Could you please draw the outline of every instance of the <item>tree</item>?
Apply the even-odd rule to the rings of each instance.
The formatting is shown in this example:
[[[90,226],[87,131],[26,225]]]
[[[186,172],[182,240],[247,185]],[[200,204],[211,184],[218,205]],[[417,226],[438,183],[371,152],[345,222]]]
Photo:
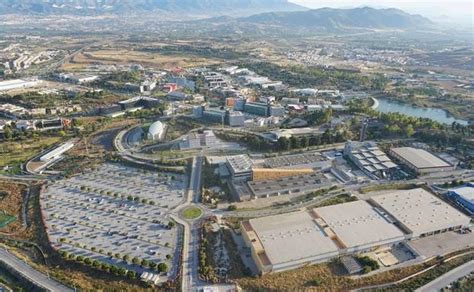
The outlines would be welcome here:
[[[173,221],[169,221],[168,224],[168,228],[171,229],[175,226],[175,223]]]
[[[11,127],[5,127],[4,132],[4,136],[6,140],[11,140],[13,136],[13,133],[11,129],[9,128]]]
[[[157,267],[159,272],[160,272],[164,273],[168,271],[168,267],[166,263],[159,263]]]
[[[288,138],[284,137],[280,137],[278,140],[278,147],[281,151],[282,150],[286,151],[290,149],[290,144]]]
[[[139,265],[140,263],[140,259],[138,257],[134,257],[132,260],[132,263],[136,265]]]
[[[307,148],[309,145],[309,139],[305,136],[303,136],[300,141],[300,144],[302,148]]]
[[[121,276],[125,276],[127,274],[127,270],[125,268],[121,267],[118,269],[118,274]]]
[[[296,149],[300,148],[300,144],[298,139],[296,137],[292,136],[290,138],[290,145],[291,149]]]
[[[128,255],[124,255],[123,257],[123,261],[128,262],[130,261],[130,256]]]

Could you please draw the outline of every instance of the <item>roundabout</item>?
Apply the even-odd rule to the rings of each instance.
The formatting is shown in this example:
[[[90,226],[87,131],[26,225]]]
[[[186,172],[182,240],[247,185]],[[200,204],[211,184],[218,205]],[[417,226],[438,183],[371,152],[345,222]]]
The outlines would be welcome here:
[[[183,219],[190,220],[194,220],[199,218],[203,215],[203,211],[199,208],[195,206],[191,206],[184,208],[181,212],[181,216]]]

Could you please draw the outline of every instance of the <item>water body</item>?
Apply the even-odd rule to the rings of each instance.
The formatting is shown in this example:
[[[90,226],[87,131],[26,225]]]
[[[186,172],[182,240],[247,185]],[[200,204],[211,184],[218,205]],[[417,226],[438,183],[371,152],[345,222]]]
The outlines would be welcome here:
[[[446,110],[434,108],[414,106],[414,105],[386,99],[377,99],[378,103],[377,107],[375,107],[376,110],[383,113],[396,112],[410,116],[416,117],[427,118],[431,119],[440,123],[447,124],[451,125],[454,121],[462,125],[468,125],[468,121],[460,119],[457,119],[450,115]]]

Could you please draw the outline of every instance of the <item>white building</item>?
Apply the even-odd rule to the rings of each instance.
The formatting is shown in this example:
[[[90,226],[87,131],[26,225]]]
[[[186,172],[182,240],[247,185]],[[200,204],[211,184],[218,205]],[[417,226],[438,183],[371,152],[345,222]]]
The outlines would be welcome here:
[[[148,131],[147,138],[150,140],[159,141],[163,139],[165,134],[166,127],[162,122],[158,121],[151,124]]]

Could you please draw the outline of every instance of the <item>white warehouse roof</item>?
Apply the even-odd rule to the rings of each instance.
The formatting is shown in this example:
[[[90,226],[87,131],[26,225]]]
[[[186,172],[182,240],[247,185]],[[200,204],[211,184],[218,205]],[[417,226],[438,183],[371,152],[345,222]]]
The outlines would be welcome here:
[[[294,213],[251,219],[249,222],[260,240],[267,256],[273,266],[301,260],[308,260],[320,257],[322,259],[336,255],[338,251],[338,247],[334,244],[332,240],[323,233],[309,213],[305,212]]]
[[[440,199],[423,189],[419,188],[417,189],[396,191],[386,194],[372,197],[371,200],[391,215],[413,233],[413,236],[418,236],[436,231],[459,226],[467,226],[470,222],[470,218],[466,216]]]
[[[382,215],[380,211],[376,209],[365,201],[356,201],[347,203],[324,207],[314,209],[313,212],[325,222],[333,231],[347,248],[363,249],[373,246],[401,241],[404,239],[405,235],[402,231]]]
[[[400,148],[395,148],[391,149],[392,152],[399,156],[407,161],[415,167],[419,169],[427,168],[446,167],[450,167],[451,165],[445,161],[425,150],[411,147],[402,147]]]

